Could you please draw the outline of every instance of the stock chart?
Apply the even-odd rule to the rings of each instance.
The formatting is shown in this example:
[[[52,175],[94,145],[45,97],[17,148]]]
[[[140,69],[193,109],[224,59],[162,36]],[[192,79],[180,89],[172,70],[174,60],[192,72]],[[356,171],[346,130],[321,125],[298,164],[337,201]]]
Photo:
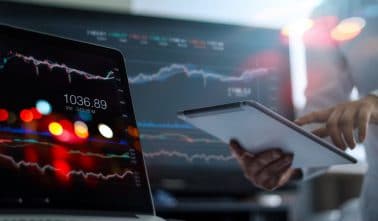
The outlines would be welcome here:
[[[0,205],[7,207],[33,207],[75,209],[94,209],[99,206],[108,210],[120,209],[131,210],[136,207],[142,210],[150,206],[149,192],[139,138],[127,84],[122,54],[112,54],[105,49],[93,49],[97,46],[83,46],[79,43],[50,37],[10,28],[2,28],[7,35],[0,35],[0,119],[0,175],[3,187],[8,189],[0,194]],[[44,44],[43,49],[35,46],[40,44]],[[68,204],[74,197],[76,202]]]
[[[255,100],[290,119],[294,116],[291,100],[291,83],[289,61],[289,50],[279,31],[270,29],[188,21],[118,14],[44,8],[36,7],[28,7],[27,11],[38,15],[29,20],[30,15],[16,16],[5,13],[4,20],[20,26],[109,47],[115,48],[123,53],[125,59],[128,79],[144,156],[152,183],[159,186],[163,178],[177,178],[197,180],[190,185],[197,185],[200,179],[216,171],[232,170],[232,174],[242,177],[239,168],[230,153],[228,145],[179,120],[175,114],[182,110],[247,100]],[[103,78],[111,78],[115,70],[110,67],[99,74]],[[69,80],[67,74],[63,74],[65,81]],[[82,77],[92,77],[83,73]],[[215,188],[209,184],[209,189]],[[18,12],[23,12],[22,7]],[[205,187],[205,183],[199,187]]]

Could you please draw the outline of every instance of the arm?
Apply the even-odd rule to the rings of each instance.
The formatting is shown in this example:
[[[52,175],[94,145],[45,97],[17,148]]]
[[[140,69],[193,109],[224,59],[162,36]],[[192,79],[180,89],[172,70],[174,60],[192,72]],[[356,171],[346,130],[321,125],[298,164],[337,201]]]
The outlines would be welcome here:
[[[340,102],[348,101],[350,92],[353,87],[350,76],[346,71],[345,64],[341,58],[330,51],[315,51],[307,57],[311,62],[309,66],[308,75],[308,84],[306,92],[307,100],[307,106],[302,112],[303,114],[312,110],[322,110]],[[230,145],[231,151],[237,160],[243,171],[247,179],[256,186],[268,190],[273,190],[280,187],[293,180],[300,178],[307,179],[323,172],[325,168],[315,169],[306,168],[302,170],[290,167],[294,156],[292,154],[282,152],[279,147],[270,149],[270,150],[258,153],[251,153],[244,150],[237,141],[231,141]]]

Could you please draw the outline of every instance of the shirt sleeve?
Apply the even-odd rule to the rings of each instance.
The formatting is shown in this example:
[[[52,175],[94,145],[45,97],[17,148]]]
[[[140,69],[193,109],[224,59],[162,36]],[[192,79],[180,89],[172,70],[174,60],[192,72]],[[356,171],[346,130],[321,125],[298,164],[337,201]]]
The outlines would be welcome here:
[[[349,101],[351,92],[353,88],[353,82],[349,72],[347,63],[345,58],[335,46],[334,48],[320,49],[308,49],[306,54],[307,66],[307,85],[305,93],[306,97],[306,105],[304,109],[297,112],[299,117],[314,111],[317,111],[337,105],[337,104]],[[303,180],[307,180],[326,172],[328,170],[327,166],[322,168],[302,168]],[[316,124],[311,124],[304,127],[305,130],[310,131],[320,126]]]

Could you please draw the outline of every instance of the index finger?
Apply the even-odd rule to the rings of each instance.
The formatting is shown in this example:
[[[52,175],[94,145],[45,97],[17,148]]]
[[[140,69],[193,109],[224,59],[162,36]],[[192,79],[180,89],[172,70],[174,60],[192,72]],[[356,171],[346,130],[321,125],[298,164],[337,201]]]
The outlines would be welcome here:
[[[231,150],[236,156],[238,158],[242,157],[247,151],[243,148],[237,140],[233,139],[231,139],[230,142],[230,148]]]
[[[331,113],[333,112],[334,108],[330,108],[322,111],[312,112],[299,118],[295,120],[295,123],[299,125],[300,126],[311,123],[322,123],[327,121]]]

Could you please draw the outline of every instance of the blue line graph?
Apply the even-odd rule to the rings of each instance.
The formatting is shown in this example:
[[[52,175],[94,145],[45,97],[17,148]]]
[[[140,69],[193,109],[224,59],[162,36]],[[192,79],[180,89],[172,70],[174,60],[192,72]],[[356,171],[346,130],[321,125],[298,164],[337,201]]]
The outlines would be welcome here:
[[[204,87],[206,87],[208,79],[215,80],[220,82],[229,83],[235,83],[250,82],[254,80],[258,77],[263,76],[269,73],[274,68],[261,68],[249,69],[244,71],[238,76],[231,76],[223,75],[219,73],[212,72],[201,69],[192,68],[187,65],[181,64],[173,64],[161,68],[156,72],[151,74],[141,73],[133,77],[129,76],[128,80],[130,84],[143,84],[153,82],[162,82],[166,81],[171,78],[178,75],[184,75],[189,78],[203,78]]]
[[[137,122],[137,126],[140,128],[156,128],[173,129],[193,129],[193,127],[192,126],[188,124],[178,123],[164,123],[146,122]]]
[[[43,131],[38,131],[22,128],[3,127],[0,127],[0,132],[6,132],[14,134],[20,134],[35,135],[47,137],[52,137],[52,136],[49,132]],[[93,142],[100,143],[113,144],[117,144],[126,145],[129,143],[125,140],[120,140],[119,142],[115,142],[110,140],[106,140],[94,138],[89,138],[88,141]]]

